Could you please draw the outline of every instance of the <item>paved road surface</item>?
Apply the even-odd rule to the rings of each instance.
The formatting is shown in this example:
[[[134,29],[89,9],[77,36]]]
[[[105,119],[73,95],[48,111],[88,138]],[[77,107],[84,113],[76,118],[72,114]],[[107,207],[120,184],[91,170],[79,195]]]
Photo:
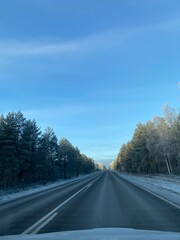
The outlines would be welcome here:
[[[180,232],[180,210],[167,203],[121,178],[118,174],[110,171],[97,174],[86,179],[53,189],[18,200],[0,206],[0,214],[1,218],[0,225],[0,235],[27,233],[42,233],[60,231],[86,229],[104,227],[122,227],[153,230],[176,231]]]

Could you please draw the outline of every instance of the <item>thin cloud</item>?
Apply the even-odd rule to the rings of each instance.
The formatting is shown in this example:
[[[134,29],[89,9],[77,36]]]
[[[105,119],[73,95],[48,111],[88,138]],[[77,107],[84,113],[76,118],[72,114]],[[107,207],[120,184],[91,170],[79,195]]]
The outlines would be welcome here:
[[[61,54],[86,53],[91,53],[121,46],[128,39],[132,39],[132,37],[149,32],[158,31],[176,31],[180,24],[180,19],[176,18],[165,22],[160,22],[155,24],[134,28],[123,30],[118,27],[102,32],[90,35],[83,38],[77,39],[71,40],[73,41],[59,42],[33,41],[32,42],[10,41],[0,41],[0,55],[7,56],[27,56],[40,55],[38,56],[44,55],[57,54],[57,55]]]
[[[51,107],[47,108],[35,109],[24,110],[23,112],[25,115],[26,116],[34,116],[40,118],[44,117],[45,118],[53,118],[54,120],[54,116],[64,118],[71,117],[76,115],[83,114],[87,112],[87,107],[83,105],[73,104],[60,104],[60,105],[53,108]]]
[[[7,56],[19,56],[48,55],[53,54],[60,55],[58,54],[79,53],[92,53],[93,51],[97,51],[104,50],[110,47],[111,46],[115,46],[115,42],[119,44],[120,39],[124,39],[126,33],[121,32],[120,28],[116,28],[107,31],[95,34],[90,35],[79,39],[75,39],[71,41],[63,42],[55,42],[55,43],[43,41],[22,42],[20,41],[6,41],[0,42],[0,55]]]
[[[180,82],[178,82],[177,85],[180,90]]]
[[[32,42],[24,42],[12,41],[9,41],[5,42],[1,42],[0,45],[0,54],[3,55],[19,56],[32,55],[52,54],[68,53],[69,52],[76,51],[78,46],[74,43],[68,43],[70,42],[64,43],[50,43]]]

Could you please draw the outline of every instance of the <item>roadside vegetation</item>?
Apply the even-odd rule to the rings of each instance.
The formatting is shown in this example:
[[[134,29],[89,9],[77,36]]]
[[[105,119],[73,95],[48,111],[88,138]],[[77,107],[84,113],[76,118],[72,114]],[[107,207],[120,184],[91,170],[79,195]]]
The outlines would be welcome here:
[[[154,117],[154,119],[144,124],[140,123],[137,126],[134,132],[132,139],[127,143],[122,146],[119,152],[115,161],[111,163],[110,167],[119,171],[133,173],[161,173],[165,174],[168,173],[169,175],[174,174],[180,174],[180,113],[176,113],[176,111],[168,105],[164,105],[164,117]]]
[[[71,144],[68,140],[64,138],[59,141],[58,140],[55,133],[52,128],[49,127],[42,133],[35,120],[26,119],[20,111],[16,113],[12,112],[5,115],[0,115],[0,187],[7,187],[25,184],[53,181],[62,178],[68,178],[84,174],[92,173],[98,169],[98,164],[95,164],[94,160],[81,153],[79,149]]]

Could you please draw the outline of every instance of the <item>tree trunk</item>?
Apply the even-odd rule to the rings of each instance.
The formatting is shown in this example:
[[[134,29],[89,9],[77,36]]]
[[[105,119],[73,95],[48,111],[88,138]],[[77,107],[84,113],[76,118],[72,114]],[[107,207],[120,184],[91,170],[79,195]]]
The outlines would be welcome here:
[[[168,174],[171,175],[171,173],[168,162],[167,158],[165,156],[166,167],[167,165]]]
[[[170,158],[169,153],[167,154],[167,158],[169,165],[169,169],[170,167],[171,174],[173,174],[172,166]]]

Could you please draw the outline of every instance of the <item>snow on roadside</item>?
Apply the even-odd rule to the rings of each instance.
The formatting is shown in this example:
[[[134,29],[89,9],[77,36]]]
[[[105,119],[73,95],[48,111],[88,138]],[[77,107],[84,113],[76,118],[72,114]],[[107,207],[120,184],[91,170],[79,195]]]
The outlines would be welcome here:
[[[120,173],[120,176],[131,182],[144,188],[167,200],[176,205],[180,207],[180,176],[176,176],[160,175],[137,175]]]
[[[52,183],[42,184],[34,184],[30,186],[26,187],[21,187],[6,189],[0,189],[0,204],[11,201],[16,199],[34,194],[42,191],[46,190],[62,185],[66,183],[71,183],[69,182],[77,181],[81,179],[85,178],[91,175],[92,174],[87,174],[89,175],[83,175],[69,179],[65,179],[67,180],[62,179]]]

